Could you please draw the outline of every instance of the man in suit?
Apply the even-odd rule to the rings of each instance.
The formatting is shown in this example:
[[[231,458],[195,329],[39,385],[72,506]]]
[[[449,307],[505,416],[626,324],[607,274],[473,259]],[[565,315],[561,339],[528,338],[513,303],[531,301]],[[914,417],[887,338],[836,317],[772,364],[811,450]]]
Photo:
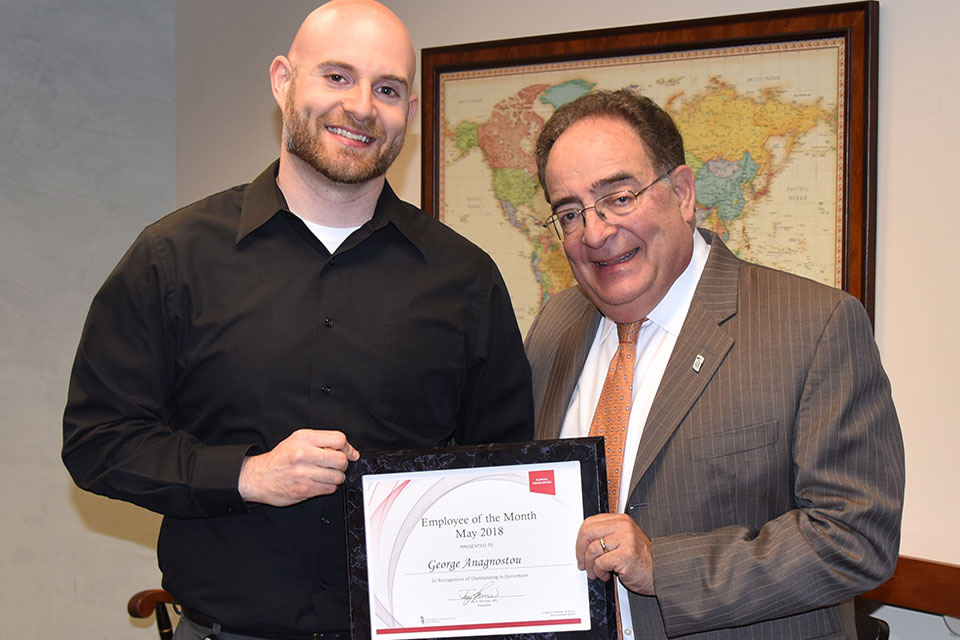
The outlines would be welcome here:
[[[536,149],[540,182],[555,214],[546,221],[559,235],[578,285],[551,298],[528,333],[527,350],[533,369],[538,438],[573,437],[595,434],[608,396],[608,366],[621,374],[618,328],[632,326],[635,353],[626,363],[624,432],[606,430],[612,512],[586,518],[578,534],[577,560],[591,578],[617,579],[624,638],[854,638],[852,597],[883,582],[894,570],[898,552],[904,478],[902,439],[888,383],[864,308],[851,295],[809,280],[738,260],[715,234],[695,227],[695,176],[684,162],[683,141],[669,115],[649,100],[626,91],[592,93],[558,109],[544,127]],[[620,474],[610,460],[621,454],[624,460]]]

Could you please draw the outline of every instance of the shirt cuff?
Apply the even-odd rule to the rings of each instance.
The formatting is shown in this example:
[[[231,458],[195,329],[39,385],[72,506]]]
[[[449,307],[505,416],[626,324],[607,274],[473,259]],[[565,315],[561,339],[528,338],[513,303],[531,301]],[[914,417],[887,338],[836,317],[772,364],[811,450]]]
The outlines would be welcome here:
[[[254,453],[257,448],[253,445],[223,445],[221,446],[205,446],[198,450],[195,463],[193,489],[195,500],[208,517],[249,512],[249,508],[243,500],[239,492],[238,485],[241,466],[245,457]]]

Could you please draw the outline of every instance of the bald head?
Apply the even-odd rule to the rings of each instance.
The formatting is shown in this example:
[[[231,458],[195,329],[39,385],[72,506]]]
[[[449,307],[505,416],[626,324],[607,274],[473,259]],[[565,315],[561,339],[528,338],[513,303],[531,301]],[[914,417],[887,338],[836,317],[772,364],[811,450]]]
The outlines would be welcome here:
[[[412,41],[404,24],[385,6],[373,0],[331,0],[309,14],[296,34],[288,55],[289,60],[296,66],[306,64],[320,56],[329,55],[330,50],[336,48],[332,43],[343,42],[386,50],[405,68],[405,80],[411,87],[415,76],[416,60]]]
[[[366,185],[372,190],[378,189],[385,173],[402,148],[405,133],[416,112],[418,101],[413,89],[415,54],[408,32],[400,20],[384,6],[372,0],[332,0],[309,14],[297,33],[287,56],[277,56],[271,65],[270,74],[273,94],[283,113],[284,146],[281,150],[279,179],[282,187],[290,174],[329,185]]]

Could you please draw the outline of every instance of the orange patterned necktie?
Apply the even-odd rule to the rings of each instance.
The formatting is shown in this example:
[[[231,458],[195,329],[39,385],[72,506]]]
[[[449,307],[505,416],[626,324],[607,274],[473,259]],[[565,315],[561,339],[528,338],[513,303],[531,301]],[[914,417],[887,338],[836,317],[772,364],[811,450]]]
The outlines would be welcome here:
[[[636,322],[617,324],[619,345],[610,363],[588,436],[604,436],[608,483],[609,511],[618,512],[620,484],[627,430],[632,401],[632,392],[637,336],[644,319]]]
[[[632,396],[637,336],[645,318],[637,322],[617,324],[619,345],[610,363],[588,436],[604,436],[608,483],[609,511],[614,513],[618,512],[621,475],[629,416],[632,405]],[[615,619],[618,640],[622,640],[623,636],[619,602],[619,591],[615,587]]]

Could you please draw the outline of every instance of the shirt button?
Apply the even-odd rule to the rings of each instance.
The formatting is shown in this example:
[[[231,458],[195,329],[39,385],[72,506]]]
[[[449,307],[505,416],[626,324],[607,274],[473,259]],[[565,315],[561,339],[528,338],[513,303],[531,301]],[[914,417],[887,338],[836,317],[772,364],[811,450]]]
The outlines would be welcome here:
[[[318,585],[318,588],[322,591],[328,590],[327,589],[329,585],[327,583],[323,582],[322,582]]]
[[[332,391],[330,386],[325,384],[321,387],[321,391],[326,394],[328,394]]]
[[[330,524],[330,520],[326,517],[322,516],[321,517],[320,519],[322,524]]]
[[[628,628],[624,628],[626,629],[623,629],[623,635],[628,637],[631,636],[632,636],[632,629]]]
[[[331,328],[334,326],[334,322],[332,318],[326,318],[324,322],[326,327]]]

